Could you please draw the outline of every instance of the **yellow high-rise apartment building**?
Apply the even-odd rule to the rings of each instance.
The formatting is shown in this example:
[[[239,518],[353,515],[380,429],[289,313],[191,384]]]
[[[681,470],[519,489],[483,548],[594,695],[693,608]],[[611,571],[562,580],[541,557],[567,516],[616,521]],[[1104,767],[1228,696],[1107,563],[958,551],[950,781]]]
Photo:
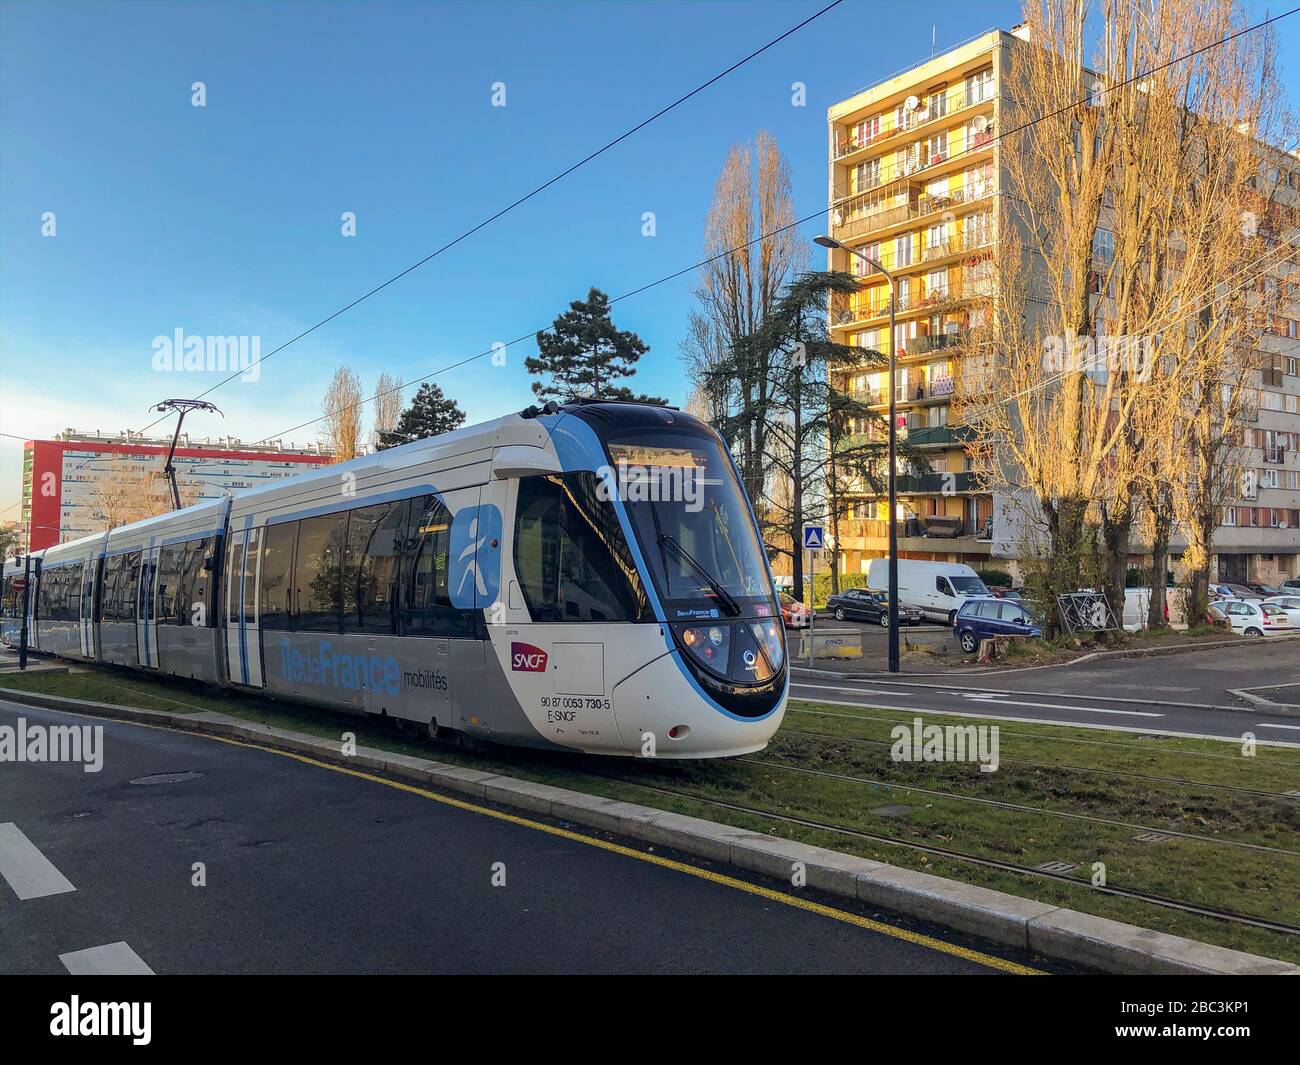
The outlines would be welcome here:
[[[900,436],[927,454],[933,473],[898,476],[900,555],[1005,569],[1014,562],[1017,547],[1008,500],[980,490],[971,473],[961,430],[949,411],[964,338],[986,319],[995,281],[992,250],[998,223],[998,198],[1007,186],[997,132],[1002,120],[1001,76],[1010,49],[1026,46],[1019,30],[986,33],[829,107],[830,235],[880,263],[896,277],[897,413]],[[1215,542],[1219,580],[1278,582],[1300,574],[1300,417],[1297,412],[1300,323],[1279,317],[1261,345],[1260,403],[1250,460],[1257,474],[1248,497],[1229,512]],[[831,306],[831,326],[838,341],[887,353],[890,288],[883,277],[856,256],[839,249],[829,251],[829,268],[856,273],[864,281],[854,296]],[[845,573],[865,572],[869,559],[887,554],[887,503],[878,494],[850,494],[839,520],[840,566]],[[889,409],[889,372],[867,367],[836,382],[882,415]],[[1300,192],[1300,169],[1282,172],[1285,202],[1294,202]]]

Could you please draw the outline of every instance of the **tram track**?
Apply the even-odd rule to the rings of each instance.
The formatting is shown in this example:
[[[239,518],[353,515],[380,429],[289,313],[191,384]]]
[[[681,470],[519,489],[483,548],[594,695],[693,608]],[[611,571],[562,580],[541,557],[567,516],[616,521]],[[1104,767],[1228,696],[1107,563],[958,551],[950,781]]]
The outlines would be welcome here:
[[[1025,866],[999,859],[984,857],[949,848],[906,840],[862,830],[701,795],[680,789],[665,787],[611,774],[595,773],[605,779],[627,785],[634,785],[664,796],[700,803],[752,816],[860,839],[1010,873],[1087,888],[1113,896],[1127,898],[1233,924],[1246,925],[1286,935],[1300,935],[1300,926],[1223,908],[1209,906],[1135,889],[1110,885],[1093,885],[1067,874]]]
[[[985,805],[1018,812],[1030,813],[1146,833],[1155,833],[1215,845],[1235,847],[1300,859],[1300,851],[1243,841],[1219,838],[1167,828],[1146,825],[1114,819],[1017,803],[980,796],[972,796],[914,785],[901,784],[749,757],[741,757],[737,761],[757,766],[918,794],[939,798]]]
[[[999,763],[1070,771],[1092,776],[1115,776],[1161,783],[1173,784],[1193,788],[1200,788],[1278,800],[1290,804],[1300,801],[1300,794],[1255,789],[1225,784],[1220,784],[1114,769],[1071,765],[1066,763],[1047,762],[1004,756],[999,758]],[[852,743],[858,745],[891,747],[892,740],[878,740],[862,737],[810,732],[783,727],[777,736],[796,736],[824,741]]]

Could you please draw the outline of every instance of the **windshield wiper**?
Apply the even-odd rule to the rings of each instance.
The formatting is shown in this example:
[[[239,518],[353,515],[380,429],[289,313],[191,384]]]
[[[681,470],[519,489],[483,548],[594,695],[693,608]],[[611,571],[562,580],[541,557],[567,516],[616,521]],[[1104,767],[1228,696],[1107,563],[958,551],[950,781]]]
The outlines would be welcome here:
[[[670,546],[678,557],[688,564],[706,584],[732,616],[740,615],[741,611],[739,604],[713,576],[669,533],[661,531],[658,538],[661,551],[664,545]]]

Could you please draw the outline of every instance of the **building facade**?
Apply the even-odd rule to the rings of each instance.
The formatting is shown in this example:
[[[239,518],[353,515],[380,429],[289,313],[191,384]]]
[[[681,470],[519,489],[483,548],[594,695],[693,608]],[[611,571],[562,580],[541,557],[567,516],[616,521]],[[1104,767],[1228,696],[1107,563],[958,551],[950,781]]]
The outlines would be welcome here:
[[[48,440],[29,441],[25,443],[21,508],[23,550],[36,550],[171,509],[170,489],[163,472],[171,440],[83,433],[68,430]],[[183,433],[173,458],[183,505],[216,498],[331,463],[330,455],[320,449],[278,444],[243,445],[235,439],[193,441]]]
[[[1000,198],[1009,185],[1000,154],[1015,147],[996,138],[1003,119],[1003,76],[1011,50],[1027,46],[1018,31],[990,31],[829,107],[829,232],[837,241],[881,263],[896,278],[896,381],[874,366],[845,374],[836,384],[880,414],[888,413],[890,387],[894,387],[899,438],[927,455],[932,473],[899,470],[899,547],[901,556],[1014,570],[1018,550],[1013,516],[1024,511],[1014,500],[980,488],[964,444],[965,432],[952,413],[952,396],[960,385],[962,347],[970,331],[987,321],[996,284],[994,254]],[[1239,505],[1227,508],[1214,542],[1218,579],[1274,582],[1300,574],[1300,376],[1300,308],[1294,318],[1274,317],[1261,344],[1257,415],[1246,437],[1248,471]],[[839,342],[887,353],[890,288],[881,274],[847,251],[830,250],[827,268],[855,273],[863,279],[858,291],[830,307],[832,333]],[[870,559],[887,554],[889,508],[877,491],[849,492],[839,522],[840,568],[847,573],[865,572]],[[1281,184],[1282,214],[1300,197],[1300,161],[1285,155],[1292,166],[1265,166]],[[1281,279],[1298,265],[1294,254],[1274,269]],[[1134,563],[1139,563],[1143,545],[1133,544]]]

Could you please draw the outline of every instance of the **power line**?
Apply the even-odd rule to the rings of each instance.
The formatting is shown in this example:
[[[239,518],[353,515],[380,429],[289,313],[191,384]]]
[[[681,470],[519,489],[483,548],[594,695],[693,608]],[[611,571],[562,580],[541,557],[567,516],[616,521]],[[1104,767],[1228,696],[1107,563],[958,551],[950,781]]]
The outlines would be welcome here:
[[[595,159],[786,39],[839,5],[844,0],[832,0],[832,2],[637,124],[607,142],[578,161],[419,260],[262,356],[253,365],[259,365],[285,349],[465,240]],[[250,366],[216,383],[195,398],[201,398],[244,374]],[[140,431],[144,432],[165,419],[157,419]]]
[[[987,143],[966,148],[948,157],[947,163],[977,151],[985,151],[994,143],[1081,105],[1085,105],[1102,95],[1149,77],[1179,62],[1185,61],[1243,35],[1258,30],[1300,11],[1299,6],[1278,15],[1270,17],[1148,70],[1143,71],[1072,103],[995,134]],[[703,260],[657,279],[610,300],[611,305],[654,288],[699,269],[721,258],[744,250],[764,240],[823,216],[829,210],[849,200],[865,194],[873,189],[832,200],[826,207]],[[541,332],[549,331],[554,325],[546,325],[521,336],[402,384],[400,388],[420,383],[522,342]],[[341,408],[263,438],[255,443],[278,438],[323,420],[348,408]],[[389,389],[375,394],[350,406],[362,406],[397,389]],[[881,189],[893,181],[875,187]]]

